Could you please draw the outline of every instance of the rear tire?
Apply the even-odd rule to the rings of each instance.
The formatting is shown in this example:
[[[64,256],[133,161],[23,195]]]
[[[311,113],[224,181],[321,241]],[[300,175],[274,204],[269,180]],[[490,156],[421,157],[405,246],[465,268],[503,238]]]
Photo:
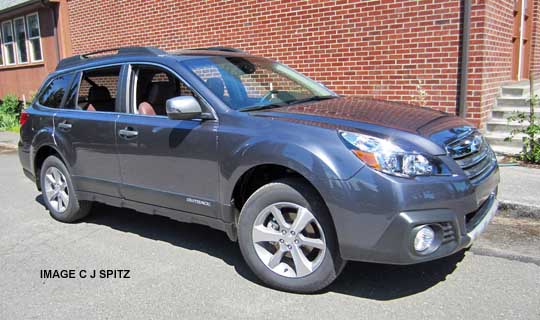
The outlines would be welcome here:
[[[346,263],[340,256],[335,231],[327,208],[320,196],[311,186],[299,179],[288,178],[265,185],[253,193],[246,202],[241,211],[238,223],[238,237],[240,249],[245,260],[256,276],[269,286],[281,290],[302,293],[313,293],[326,287],[336,279],[343,269]]]
[[[40,173],[40,183],[44,202],[49,211],[51,216],[58,221],[70,223],[81,219],[88,215],[91,208],[92,202],[84,201],[79,201],[73,186],[71,177],[64,163],[57,156],[49,156],[43,163]]]

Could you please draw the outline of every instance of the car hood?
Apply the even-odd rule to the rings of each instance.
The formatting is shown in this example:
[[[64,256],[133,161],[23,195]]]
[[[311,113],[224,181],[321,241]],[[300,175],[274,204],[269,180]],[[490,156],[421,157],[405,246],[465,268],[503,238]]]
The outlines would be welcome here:
[[[340,97],[332,99],[282,107],[251,113],[256,116],[270,117],[274,119],[295,122],[307,125],[343,130],[358,131],[381,136],[392,137],[396,140],[404,139],[414,143],[414,136],[427,138],[442,148],[447,142],[465,131],[473,129],[472,125],[463,119],[447,113],[428,108],[414,106],[405,103],[353,97]]]

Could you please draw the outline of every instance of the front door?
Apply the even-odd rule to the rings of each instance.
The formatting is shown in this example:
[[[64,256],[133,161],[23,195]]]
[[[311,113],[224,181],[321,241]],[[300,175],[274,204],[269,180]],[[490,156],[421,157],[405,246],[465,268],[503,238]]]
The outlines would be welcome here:
[[[126,100],[128,112],[121,115],[117,121],[117,147],[123,184],[121,190],[122,195],[125,199],[141,203],[214,217],[219,213],[218,198],[217,127],[217,121],[189,120],[171,120],[166,116],[165,105],[167,99],[181,95],[192,95],[193,93],[170,71],[153,66],[133,65],[130,78],[130,98]]]
[[[533,11],[533,0],[516,0],[513,15],[514,13],[514,24],[512,41],[513,43],[512,79],[518,81],[524,79],[528,79],[529,75],[532,43]]]

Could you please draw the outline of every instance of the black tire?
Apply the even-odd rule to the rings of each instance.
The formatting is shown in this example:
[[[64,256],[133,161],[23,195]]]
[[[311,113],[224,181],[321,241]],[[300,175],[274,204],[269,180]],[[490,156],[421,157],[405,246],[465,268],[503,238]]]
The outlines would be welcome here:
[[[44,202],[52,217],[57,220],[62,222],[71,223],[80,220],[89,214],[93,202],[85,201],[79,201],[75,192],[69,172],[63,162],[57,156],[48,156],[43,163],[40,172],[40,181],[43,199]],[[63,175],[67,184],[68,196],[68,204],[64,212],[59,212],[51,203],[46,194],[46,184],[47,182],[46,173],[49,168],[57,168]]]
[[[243,256],[248,265],[258,278],[270,287],[281,290],[300,293],[312,293],[322,290],[334,281],[342,271],[346,263],[340,256],[334,227],[327,208],[324,202],[318,194],[311,186],[299,179],[289,178],[266,184],[252,194],[246,202],[241,211],[238,223],[238,241]],[[278,202],[289,202],[303,207],[309,210],[318,221],[323,230],[326,241],[326,250],[321,264],[311,274],[297,278],[286,277],[273,271],[262,262],[255,249],[252,232],[257,216],[265,208]]]

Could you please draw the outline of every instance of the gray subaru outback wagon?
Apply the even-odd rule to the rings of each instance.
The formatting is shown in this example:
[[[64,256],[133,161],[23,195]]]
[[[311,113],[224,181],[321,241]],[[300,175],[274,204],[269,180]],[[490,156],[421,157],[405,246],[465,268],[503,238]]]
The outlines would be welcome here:
[[[152,47],[117,48],[115,54],[94,53],[65,58],[44,82],[31,106],[23,112],[19,156],[25,174],[35,182],[52,217],[62,222],[75,222],[90,213],[93,201],[133,209],[145,213],[162,215],[179,221],[202,224],[226,232],[230,240],[237,241],[248,266],[265,283],[272,287],[293,292],[314,292],[333,282],[349,260],[397,264],[412,264],[445,257],[470,246],[496,213],[497,205],[498,166],[493,152],[480,133],[463,119],[439,111],[391,102],[339,96],[322,85],[280,63],[228,48],[194,49],[168,53]]]

